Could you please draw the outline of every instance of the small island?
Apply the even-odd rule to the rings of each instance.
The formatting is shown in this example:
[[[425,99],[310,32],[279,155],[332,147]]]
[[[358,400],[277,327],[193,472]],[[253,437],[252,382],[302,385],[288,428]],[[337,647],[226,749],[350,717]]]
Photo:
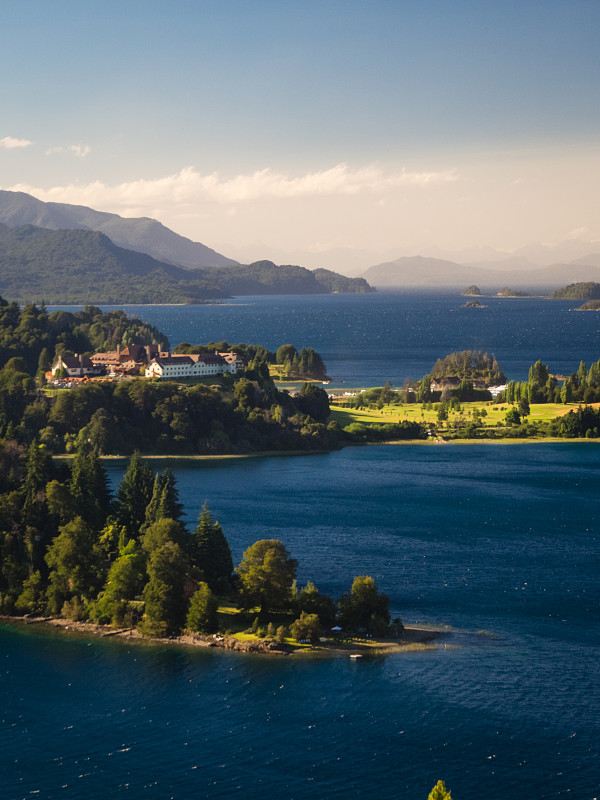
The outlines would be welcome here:
[[[472,296],[477,297],[481,296],[481,291],[479,287],[475,285],[470,285],[460,293],[464,296]]]
[[[573,310],[582,311],[596,311],[600,310],[600,299],[593,300],[589,300],[584,303],[580,306]]]
[[[488,306],[479,302],[478,300],[471,300],[462,305],[463,308],[487,308]]]

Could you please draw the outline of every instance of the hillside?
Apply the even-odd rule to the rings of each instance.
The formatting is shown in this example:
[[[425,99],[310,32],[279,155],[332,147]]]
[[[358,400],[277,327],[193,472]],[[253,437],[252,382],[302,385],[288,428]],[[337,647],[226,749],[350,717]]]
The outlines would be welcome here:
[[[581,282],[570,284],[554,291],[550,296],[551,298],[558,299],[587,300],[591,300],[600,299],[600,283],[596,282]]]
[[[45,203],[26,193],[0,190],[0,222],[12,228],[28,224],[53,230],[64,229],[76,229],[102,232],[120,247],[144,253],[161,261],[189,268],[230,266],[238,263],[204,245],[177,234],[157,221],[149,218],[124,218],[116,214],[102,212],[83,206],[49,202]]]
[[[198,303],[207,300],[243,294],[322,294],[334,291],[361,292],[373,290],[364,280],[344,278],[333,273],[319,277],[309,270],[298,266],[281,266],[265,261],[250,265],[191,270],[159,261],[145,254],[121,248],[102,233],[82,230],[49,230],[28,225],[12,228],[0,224],[0,294],[20,303],[44,301],[51,304]]]
[[[600,269],[593,264],[573,263],[560,263],[532,269],[494,269],[421,256],[409,256],[400,258],[371,267],[362,274],[372,285],[384,287],[456,287],[471,283],[489,290],[493,287],[509,285],[535,290],[557,286],[569,279],[584,281],[600,279]]]

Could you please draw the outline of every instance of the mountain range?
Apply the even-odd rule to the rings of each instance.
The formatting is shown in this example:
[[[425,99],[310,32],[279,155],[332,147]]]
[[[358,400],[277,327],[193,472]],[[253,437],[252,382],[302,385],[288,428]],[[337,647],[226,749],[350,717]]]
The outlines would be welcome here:
[[[85,207],[42,202],[24,193],[0,191],[0,295],[20,303],[45,301],[50,304],[195,303],[238,295],[267,294],[316,294],[336,292],[363,292],[374,291],[364,279],[347,277],[325,269],[310,270],[294,265],[277,265],[265,259],[246,266],[230,260],[211,249],[180,236],[152,219],[125,219],[113,214],[105,214]],[[120,246],[116,240],[127,243],[129,247]],[[167,260],[156,255],[166,253]]]
[[[557,263],[542,267],[535,267],[527,269],[502,268],[469,264],[461,264],[443,259],[420,256],[407,256],[372,266],[363,273],[363,277],[371,284],[380,287],[455,287],[470,284],[477,284],[480,288],[497,291],[499,287],[508,285],[539,292],[571,282],[580,281],[600,281],[600,254],[592,254],[568,263]]]
[[[341,248],[319,254],[306,253],[306,263],[322,266],[311,270],[295,266],[278,266],[263,259],[246,266],[200,243],[179,235],[155,220],[147,218],[127,218],[82,206],[41,201],[26,193],[0,190],[0,222],[12,229],[28,225],[57,232],[77,231],[104,234],[113,245],[123,250],[118,254],[102,239],[89,239],[90,246],[100,247],[95,268],[80,262],[76,278],[72,273],[71,290],[75,289],[86,271],[92,273],[95,303],[98,297],[113,297],[115,283],[128,290],[121,302],[153,302],[131,298],[149,296],[140,271],[146,270],[166,292],[164,302],[198,302],[204,299],[240,294],[267,293],[362,292],[371,290],[371,286],[437,288],[458,287],[473,283],[493,291],[507,285],[540,293],[574,281],[600,281],[600,243],[567,240],[553,247],[540,244],[527,245],[510,254],[489,248],[472,248],[455,253],[458,260],[442,257],[443,252],[429,247],[429,255],[408,255],[383,261],[365,270],[361,267],[372,254]],[[31,299],[34,289],[38,298],[54,296],[60,289],[47,281],[41,285],[31,274],[16,293],[17,284],[4,282],[9,264],[0,262],[0,287],[16,300]],[[5,260],[17,243],[8,237],[2,246]],[[321,267],[337,262],[343,275]],[[37,238],[30,232],[26,237],[35,250]],[[16,249],[8,259],[14,269]],[[74,238],[65,237],[64,242],[74,247]],[[81,254],[86,248],[82,240],[78,244]],[[143,269],[140,254],[148,258]],[[133,271],[129,283],[125,280],[129,270]],[[167,300],[166,296],[188,299]],[[98,271],[102,263],[108,272]],[[286,258],[282,250],[277,256]],[[345,278],[362,274],[361,278]]]
[[[149,218],[124,218],[116,214],[102,212],[83,206],[41,201],[26,193],[0,190],[0,222],[10,227],[16,227],[27,224],[52,230],[67,229],[77,229],[104,233],[118,246],[149,255],[160,261],[190,268],[231,266],[239,263],[204,245],[177,234],[157,221]]]

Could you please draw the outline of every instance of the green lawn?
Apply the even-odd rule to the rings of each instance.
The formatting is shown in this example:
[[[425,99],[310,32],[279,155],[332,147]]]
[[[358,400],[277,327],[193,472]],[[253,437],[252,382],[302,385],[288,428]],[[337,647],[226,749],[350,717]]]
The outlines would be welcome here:
[[[365,424],[399,422],[406,420],[433,424],[440,428],[437,417],[437,404],[433,404],[433,409],[423,409],[420,404],[411,404],[386,406],[382,409],[351,409],[331,401],[331,419],[337,421],[342,428],[356,422]],[[503,425],[506,412],[511,406],[507,402],[497,405],[489,402],[482,402],[462,403],[460,412],[450,410],[448,422],[452,423],[460,421],[466,423],[471,419],[475,409],[479,410],[485,409],[487,416],[483,417],[482,424],[489,427]],[[540,421],[547,422],[572,410],[577,408],[579,404],[532,404],[527,422],[533,422]]]

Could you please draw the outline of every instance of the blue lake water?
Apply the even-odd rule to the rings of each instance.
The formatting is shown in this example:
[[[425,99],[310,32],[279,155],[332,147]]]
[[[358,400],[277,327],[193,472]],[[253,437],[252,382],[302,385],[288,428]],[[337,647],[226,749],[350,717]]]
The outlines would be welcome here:
[[[364,798],[424,800],[437,779],[445,779],[455,800],[540,800],[600,798],[599,444],[548,443],[532,445],[418,446],[349,448],[329,455],[172,463],[191,527],[205,499],[228,536],[236,563],[248,545],[260,538],[280,538],[299,562],[299,583],[313,579],[321,590],[339,598],[357,574],[371,574],[391,599],[392,612],[407,623],[448,626],[438,649],[352,663],[348,658],[255,657],[65,635],[33,626],[0,625],[1,712],[0,795],[3,800],[141,798],[262,798],[273,794],[292,799]],[[530,365],[540,357],[554,372],[568,373],[599,358],[600,315],[571,312],[572,303],[537,299],[486,299],[487,309],[464,309],[459,295],[381,293],[373,295],[239,298],[224,306],[123,307],[163,329],[172,343],[218,341],[261,343],[272,349],[285,342],[314,347],[322,354],[331,375],[348,386],[398,384],[427,373],[437,358],[455,350],[480,349],[495,354],[508,377],[525,379]],[[110,462],[110,478],[116,486],[124,465]]]
[[[443,778],[457,800],[599,798],[600,778],[599,453],[596,443],[548,443],[532,445],[414,446],[348,448],[329,455],[201,462],[171,462],[191,527],[205,499],[229,538],[236,563],[247,546],[259,538],[280,538],[299,562],[299,582],[312,578],[322,590],[338,597],[358,574],[372,574],[404,622],[450,626],[437,650],[352,662],[347,657],[319,658],[253,656],[101,640],[9,625],[0,626],[1,711],[0,794],[3,798],[161,798],[261,798],[270,794],[290,798],[369,798],[424,800],[436,780]],[[110,480],[118,483],[123,465],[110,463]]]
[[[510,299],[486,298],[481,301],[489,307],[483,309],[463,308],[465,298],[458,295],[421,293],[379,292],[367,295],[285,296],[237,298],[226,305],[187,306],[119,306],[157,326],[169,339],[172,346],[186,340],[193,344],[225,340],[232,344],[240,342],[263,344],[272,350],[285,343],[315,348],[322,356],[335,385],[341,381],[350,386],[381,386],[388,380],[398,387],[407,378],[418,379],[429,372],[437,359],[455,351],[475,348],[495,355],[508,378],[527,380],[528,369],[538,358],[549,364],[554,373],[569,374],[577,369],[581,358],[588,364],[599,359],[600,313],[571,311],[577,303],[531,298]]]

